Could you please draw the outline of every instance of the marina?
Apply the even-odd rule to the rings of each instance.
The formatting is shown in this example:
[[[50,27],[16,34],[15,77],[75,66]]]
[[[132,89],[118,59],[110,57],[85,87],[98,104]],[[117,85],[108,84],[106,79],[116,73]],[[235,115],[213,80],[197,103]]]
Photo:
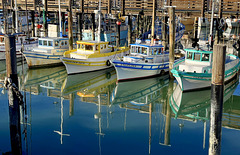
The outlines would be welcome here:
[[[213,155],[227,154],[236,155],[240,154],[240,148],[238,142],[240,135],[240,93],[239,74],[240,64],[239,60],[240,44],[240,3],[236,0],[204,0],[198,1],[162,0],[138,1],[122,0],[102,0],[84,1],[58,0],[22,1],[18,0],[10,1],[2,0],[0,4],[0,129],[0,154],[5,155],[58,154],[130,154],[206,154]]]

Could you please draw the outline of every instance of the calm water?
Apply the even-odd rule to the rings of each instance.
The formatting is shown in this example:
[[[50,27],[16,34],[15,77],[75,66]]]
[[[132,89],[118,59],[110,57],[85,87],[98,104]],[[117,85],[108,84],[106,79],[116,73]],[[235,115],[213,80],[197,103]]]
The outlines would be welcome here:
[[[120,83],[116,83],[116,73],[114,69],[85,74],[71,76],[67,76],[64,66],[49,69],[25,70],[25,72],[20,74],[22,86],[21,91],[25,88],[27,109],[25,117],[27,122],[22,119],[21,131],[26,130],[26,134],[22,134],[22,146],[24,154],[120,154],[197,154],[208,154],[209,138],[210,102],[210,90],[192,93],[174,94],[178,86],[169,82],[169,80],[165,77],[154,78],[143,80]],[[240,154],[240,149],[238,141],[240,138],[240,98],[236,95],[240,93],[235,90],[238,85],[238,79],[236,83],[232,83],[225,87],[225,100],[223,114],[221,152],[223,154]],[[0,88],[0,154],[11,151],[11,147],[9,125],[9,114],[7,96],[7,92],[2,88]],[[178,100],[180,95],[179,110],[173,110],[173,103],[170,98]],[[22,116],[26,112],[21,110]],[[5,77],[2,73],[0,77]]]

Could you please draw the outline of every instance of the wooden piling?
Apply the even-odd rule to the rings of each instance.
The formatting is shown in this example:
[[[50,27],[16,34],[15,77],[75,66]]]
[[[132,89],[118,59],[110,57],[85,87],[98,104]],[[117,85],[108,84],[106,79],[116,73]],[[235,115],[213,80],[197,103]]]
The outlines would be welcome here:
[[[35,37],[35,12],[33,11],[31,11],[31,18],[32,32],[32,37]]]
[[[74,114],[74,93],[70,94],[69,95],[69,116],[73,116]]]
[[[198,40],[198,17],[195,17],[194,22],[194,37],[193,46],[194,48],[197,44]]]
[[[204,18],[205,16],[205,12],[207,8],[207,0],[202,0],[202,4],[201,13],[201,17]]]
[[[128,15],[128,45],[129,47],[132,42],[132,15]]]
[[[44,4],[43,15],[43,25],[44,37],[47,37],[47,28],[48,30],[47,25],[47,10],[48,12],[47,8],[48,10],[47,4],[47,0],[43,0]]]
[[[167,101],[168,101],[166,105],[167,106],[166,109],[167,107],[166,112],[166,116],[165,131],[164,140],[164,144],[168,146],[170,145],[170,137],[171,121],[171,110],[170,103],[169,103],[171,99],[171,96],[173,92],[174,80],[172,79],[170,79],[168,89],[168,94],[167,98],[168,96]]]
[[[151,42],[152,46],[154,42],[155,37],[154,39],[155,25],[156,10],[156,0],[153,0],[153,7],[152,20],[151,36]]]
[[[125,0],[120,0],[122,1],[122,5],[121,8],[122,6],[121,10],[122,16],[125,16]]]
[[[137,28],[136,37],[139,38],[140,32],[139,34],[140,26],[140,15],[138,13],[137,18],[137,25],[136,30]]]
[[[111,0],[108,0],[108,14],[111,14]]]
[[[14,94],[13,89],[9,89],[8,91],[9,107],[9,114],[10,128],[11,146],[12,150],[12,154],[21,155],[22,153],[21,135],[20,116],[19,100],[15,93]],[[18,83],[16,55],[16,47],[15,36],[11,35],[5,35],[5,41],[6,59],[6,63],[7,77],[11,79],[14,84],[18,87]]]
[[[61,12],[61,14],[62,20],[61,20],[63,24],[62,25],[62,35],[63,35],[67,34],[65,33],[66,31],[65,20],[66,20],[65,17],[65,12]]]
[[[15,33],[16,31],[16,23],[15,25],[16,21],[16,16],[15,11],[12,11],[12,33]]]
[[[92,40],[95,40],[95,31],[96,27],[95,20],[95,13],[93,13],[91,14],[92,20]]]
[[[224,89],[224,83],[225,63],[226,51],[226,47],[225,45],[221,45],[217,44],[219,45],[214,45],[213,50],[213,56],[212,71],[211,92],[211,117],[210,121],[209,142],[209,155],[216,155],[220,154],[221,150],[221,140],[222,120],[223,101]]]
[[[119,18],[118,17],[117,15],[116,20],[117,18],[116,23],[117,34],[116,39],[116,46],[119,47],[120,45],[120,30],[121,22]]]
[[[73,21],[72,16],[72,3],[71,2],[73,1],[69,0],[68,13],[68,31],[69,45],[69,50],[72,50],[73,48],[73,40],[72,25]]]
[[[164,47],[164,51],[166,51],[167,45],[167,31],[166,33],[167,27],[167,16],[163,15],[162,28],[162,44]]]
[[[174,60],[174,56],[175,42],[175,7],[170,7],[168,8],[169,18],[169,71],[170,79],[174,79],[174,77],[171,71],[170,71],[173,67]]]
[[[77,13],[78,21],[78,40],[82,40],[82,33],[83,23],[84,25],[83,20],[83,13]]]

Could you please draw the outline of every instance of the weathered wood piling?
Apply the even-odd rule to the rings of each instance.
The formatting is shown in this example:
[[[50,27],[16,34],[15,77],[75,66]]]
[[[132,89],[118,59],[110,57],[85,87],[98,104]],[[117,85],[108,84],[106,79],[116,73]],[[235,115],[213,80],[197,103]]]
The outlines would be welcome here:
[[[7,79],[7,81],[5,81],[5,85],[8,89],[9,110],[10,132],[11,142],[12,154],[17,155],[21,155],[22,153],[21,135],[20,116],[19,99],[17,95],[14,90],[16,90],[17,87],[18,89],[18,78],[17,71],[16,52],[16,47],[15,36],[13,35],[5,35],[5,40],[6,60]]]
[[[174,56],[175,42],[175,7],[170,7],[168,8],[169,18],[169,71],[170,79],[174,79],[174,77],[171,71],[171,69],[173,69],[174,60]]]
[[[224,88],[224,83],[225,63],[226,51],[226,47],[225,45],[221,45],[217,44],[219,45],[214,45],[213,50],[213,56],[212,71],[211,92],[211,117],[210,121],[209,142],[209,155],[219,155],[221,151],[221,141],[222,121],[222,117]]]
[[[69,44],[69,50],[72,50],[73,48],[73,40],[72,25],[73,21],[72,16],[72,3],[71,2],[73,1],[69,0],[69,5],[68,10],[69,8],[68,13],[68,30]]]

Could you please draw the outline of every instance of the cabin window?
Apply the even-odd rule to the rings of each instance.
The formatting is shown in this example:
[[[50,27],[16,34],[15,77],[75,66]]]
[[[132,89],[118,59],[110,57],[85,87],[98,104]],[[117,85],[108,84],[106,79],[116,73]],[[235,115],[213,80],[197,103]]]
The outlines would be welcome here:
[[[44,47],[45,46],[47,46],[47,41],[45,39],[43,42]]]
[[[48,41],[48,46],[53,46],[53,41]]]
[[[147,55],[147,50],[148,48],[143,47],[142,49],[143,53],[141,54]]]
[[[159,48],[153,48],[150,53],[153,55],[160,55],[161,53],[161,49]]]
[[[100,45],[102,51],[103,48],[103,45]]]
[[[96,50],[98,50],[98,45],[96,45]]]
[[[193,53],[191,52],[186,53],[189,55],[187,55],[187,59],[193,60],[192,59],[192,57]]]
[[[200,61],[201,55],[201,53],[194,53],[194,60]]]
[[[136,46],[132,46],[131,48],[131,52],[134,53],[136,52]]]
[[[209,56],[211,55],[203,53],[202,56],[202,61],[209,61]]]
[[[85,47],[82,43],[80,47],[82,49],[84,49]]]
[[[105,50],[106,48],[106,43],[104,46]]]
[[[136,47],[136,53],[142,53],[142,47]]]
[[[91,45],[85,45],[85,50],[93,50],[93,46]]]
[[[77,44],[77,49],[80,49],[80,44]]]
[[[39,45],[43,45],[43,41],[41,40],[39,40]]]
[[[68,42],[66,40],[65,43],[66,47],[68,44]]]
[[[59,41],[55,41],[55,45],[56,47],[59,46]]]
[[[61,41],[61,46],[64,46],[64,41]]]

